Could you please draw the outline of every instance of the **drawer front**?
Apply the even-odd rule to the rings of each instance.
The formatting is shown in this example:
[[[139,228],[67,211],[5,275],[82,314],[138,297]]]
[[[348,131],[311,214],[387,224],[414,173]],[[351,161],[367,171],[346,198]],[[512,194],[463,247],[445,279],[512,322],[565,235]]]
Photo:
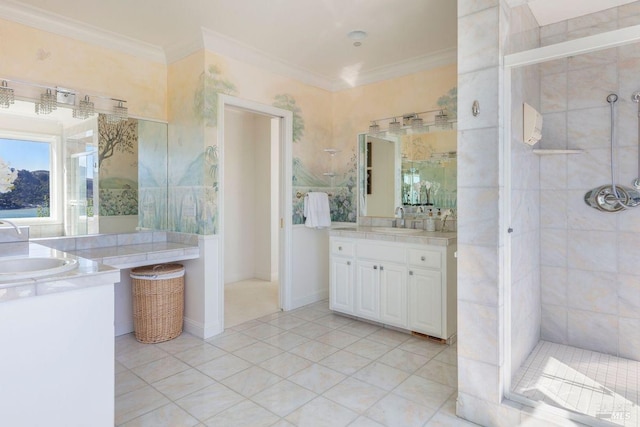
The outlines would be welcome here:
[[[353,256],[355,253],[355,245],[353,242],[338,240],[331,240],[331,255],[349,256]]]
[[[441,251],[425,249],[408,249],[408,261],[411,266],[441,270],[442,266],[442,253]]]
[[[405,248],[398,246],[392,246],[371,244],[371,241],[363,240],[358,242],[357,253],[358,258],[364,258],[372,260],[376,260],[386,262],[405,264],[406,261],[405,256]]]

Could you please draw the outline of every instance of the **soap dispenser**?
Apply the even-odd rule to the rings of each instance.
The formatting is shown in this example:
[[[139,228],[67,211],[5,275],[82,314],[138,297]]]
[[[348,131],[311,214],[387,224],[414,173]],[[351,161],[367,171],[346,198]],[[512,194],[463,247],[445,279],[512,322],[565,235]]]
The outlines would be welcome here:
[[[434,232],[435,230],[435,221],[433,215],[433,210],[431,209],[429,209],[429,211],[426,222],[426,231],[430,232]]]

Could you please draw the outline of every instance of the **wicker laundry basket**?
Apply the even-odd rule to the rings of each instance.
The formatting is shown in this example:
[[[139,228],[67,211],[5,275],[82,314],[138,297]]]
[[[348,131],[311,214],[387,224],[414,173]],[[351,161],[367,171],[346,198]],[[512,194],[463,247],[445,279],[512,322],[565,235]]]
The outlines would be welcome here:
[[[181,334],[183,326],[184,298],[184,267],[179,264],[163,264],[159,265],[140,267],[132,269],[130,276],[132,280],[133,311],[135,338],[141,343],[157,343],[167,341],[177,337]]]

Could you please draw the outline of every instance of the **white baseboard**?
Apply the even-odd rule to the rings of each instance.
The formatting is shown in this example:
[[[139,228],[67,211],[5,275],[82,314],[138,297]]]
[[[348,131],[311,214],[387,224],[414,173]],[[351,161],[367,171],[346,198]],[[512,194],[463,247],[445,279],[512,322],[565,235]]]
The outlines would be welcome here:
[[[292,300],[292,305],[291,310],[320,301],[324,300],[329,298],[329,290],[323,291],[310,295],[301,298],[297,298]]]
[[[185,317],[183,327],[184,331],[197,337],[203,339],[207,339],[219,334],[223,332],[223,326],[217,322],[214,324],[205,326],[201,323]]]

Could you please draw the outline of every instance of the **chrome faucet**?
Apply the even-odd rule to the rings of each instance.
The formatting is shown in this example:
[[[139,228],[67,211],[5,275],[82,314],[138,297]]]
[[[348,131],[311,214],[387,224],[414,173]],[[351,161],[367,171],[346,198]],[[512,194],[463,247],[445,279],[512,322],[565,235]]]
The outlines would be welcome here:
[[[398,206],[395,210],[395,214],[396,218],[398,218],[396,221],[396,226],[399,228],[404,228],[405,226],[404,212],[404,208],[402,206]]]
[[[2,219],[1,221],[0,219],[0,224],[7,224],[13,227],[18,235],[21,235],[22,233],[18,226],[14,223],[8,220],[4,219]]]

